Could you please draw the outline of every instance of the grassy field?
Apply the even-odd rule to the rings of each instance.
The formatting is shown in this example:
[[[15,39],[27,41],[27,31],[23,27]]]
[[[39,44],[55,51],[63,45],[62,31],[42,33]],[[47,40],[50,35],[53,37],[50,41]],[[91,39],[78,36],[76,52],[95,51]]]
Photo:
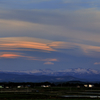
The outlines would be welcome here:
[[[4,99],[7,100],[98,100],[96,99]]]
[[[97,100],[97,99],[99,100],[100,98],[90,98],[84,97],[86,98],[73,97],[69,97],[67,98],[62,96],[67,95],[71,95],[69,96],[78,95],[83,95],[81,96],[85,95],[98,96],[100,95],[100,88],[84,88],[68,87],[54,87],[44,88],[40,87],[36,87],[34,88],[28,88],[24,89],[26,88],[21,89],[23,88],[19,89],[0,89],[0,100],[45,100],[43,99],[48,100]]]

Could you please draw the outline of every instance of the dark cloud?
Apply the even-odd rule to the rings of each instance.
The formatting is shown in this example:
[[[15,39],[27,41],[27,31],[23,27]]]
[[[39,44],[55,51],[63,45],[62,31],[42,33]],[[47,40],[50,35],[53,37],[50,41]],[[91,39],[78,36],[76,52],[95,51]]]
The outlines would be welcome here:
[[[32,11],[28,10],[13,10],[11,11],[7,11],[1,12],[0,17],[2,19],[3,19],[18,20],[31,22],[35,23],[44,24],[57,25],[61,25],[65,23],[65,24],[67,23],[63,20],[67,17],[63,15],[55,12],[50,11],[46,10],[48,11],[42,10],[30,10]]]
[[[80,30],[94,33],[99,33],[100,29],[98,26],[99,24],[100,19],[99,16],[99,11],[95,12],[95,10],[89,9],[91,10],[86,9],[88,10],[82,10],[74,12],[73,11],[71,12],[69,11],[61,13],[60,11],[56,11],[42,10],[19,10],[5,11],[1,11],[0,14],[0,19],[14,20],[25,21],[33,23],[36,23],[45,25],[49,25],[62,26],[64,28],[68,28],[76,30]]]

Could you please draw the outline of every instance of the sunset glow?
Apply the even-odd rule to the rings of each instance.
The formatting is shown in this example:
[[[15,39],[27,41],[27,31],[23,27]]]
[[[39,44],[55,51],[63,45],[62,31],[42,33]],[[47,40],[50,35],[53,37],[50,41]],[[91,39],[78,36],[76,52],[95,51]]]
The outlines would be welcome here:
[[[2,54],[1,56],[0,54],[0,58],[13,58],[22,57],[20,55],[12,54]]]
[[[13,0],[15,1],[9,0],[10,1],[5,0],[5,1],[1,0],[0,5],[1,3],[0,10],[0,70],[8,70],[15,71],[13,70],[21,71],[36,70],[40,69],[61,70],[72,69],[76,68],[93,69],[100,70],[100,27],[99,29],[100,23],[100,12],[99,5],[100,1],[98,0],[94,1],[92,0],[88,0],[88,2],[85,0],[80,0],[82,1],[76,0],[30,0],[26,1],[22,0]]]

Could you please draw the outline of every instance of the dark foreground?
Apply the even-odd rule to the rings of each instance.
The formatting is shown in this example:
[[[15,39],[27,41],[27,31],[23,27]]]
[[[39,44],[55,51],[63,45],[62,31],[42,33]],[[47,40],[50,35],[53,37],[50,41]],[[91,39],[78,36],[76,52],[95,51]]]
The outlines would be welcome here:
[[[25,88],[27,89],[23,88],[17,89],[18,88],[10,89],[0,89],[0,100],[45,100],[43,99],[48,100],[100,100],[100,89],[98,88],[84,88],[68,87],[50,87],[46,88],[40,87],[37,87],[33,88]]]
[[[1,93],[0,96],[0,100],[45,100],[43,99],[48,100],[97,100],[97,98],[76,98],[78,97],[74,98],[65,98],[57,96],[53,96],[40,94],[36,94],[26,93]],[[98,100],[99,100],[99,99],[98,98]]]

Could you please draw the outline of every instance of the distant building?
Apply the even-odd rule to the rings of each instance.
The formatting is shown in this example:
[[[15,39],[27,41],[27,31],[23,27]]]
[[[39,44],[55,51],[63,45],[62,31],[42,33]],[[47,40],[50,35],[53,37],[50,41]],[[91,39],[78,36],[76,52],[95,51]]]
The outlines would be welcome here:
[[[95,85],[89,84],[89,86],[90,88],[94,86]]]
[[[21,88],[21,86],[17,86],[17,88]]]
[[[50,87],[50,85],[41,85],[41,87]]]
[[[94,86],[95,85],[89,84],[85,84],[84,87],[89,87],[90,88]]]
[[[7,85],[5,88],[9,88]]]
[[[84,87],[88,87],[87,83],[86,85],[85,83]]]
[[[80,88],[79,84],[77,87],[78,88]]]

